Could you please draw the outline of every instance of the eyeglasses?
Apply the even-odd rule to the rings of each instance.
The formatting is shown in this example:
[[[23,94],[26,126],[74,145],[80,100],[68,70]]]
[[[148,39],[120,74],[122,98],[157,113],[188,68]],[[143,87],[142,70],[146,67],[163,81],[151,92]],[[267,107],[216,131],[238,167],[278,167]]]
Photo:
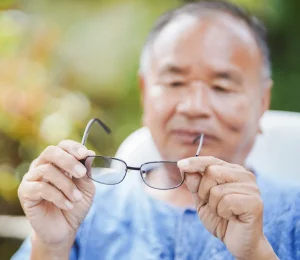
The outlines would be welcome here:
[[[142,179],[145,184],[153,189],[166,190],[174,189],[180,186],[184,181],[184,175],[181,174],[177,166],[177,161],[159,161],[147,162],[138,167],[128,166],[125,161],[117,158],[99,155],[89,156],[85,159],[81,160],[81,162],[86,168],[88,177],[98,183],[109,185],[115,185],[121,183],[126,176],[128,170],[139,171]],[[91,128],[94,123],[98,123],[103,128],[107,134],[111,133],[111,129],[98,118],[94,118],[89,121],[85,129],[81,144],[85,145]],[[194,143],[200,139],[198,148],[196,154],[198,156],[202,147],[204,135],[203,134],[195,139]]]

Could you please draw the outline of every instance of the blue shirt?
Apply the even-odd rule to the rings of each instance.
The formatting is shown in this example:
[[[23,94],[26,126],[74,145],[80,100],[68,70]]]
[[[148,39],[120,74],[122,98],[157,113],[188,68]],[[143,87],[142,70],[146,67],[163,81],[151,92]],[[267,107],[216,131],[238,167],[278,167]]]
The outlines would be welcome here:
[[[98,185],[97,190],[92,208],[78,231],[76,239],[70,255],[70,260],[87,260],[106,259],[110,260],[121,259],[137,260],[144,259],[177,259],[191,260],[198,259],[234,259],[230,253],[222,243],[205,229],[193,208],[180,209],[154,199],[145,193],[141,185],[131,181],[114,186]],[[276,253],[280,259],[300,259],[300,188],[283,187],[261,177],[257,177],[264,203],[264,232]],[[30,258],[30,243],[28,238],[11,260],[25,260]]]

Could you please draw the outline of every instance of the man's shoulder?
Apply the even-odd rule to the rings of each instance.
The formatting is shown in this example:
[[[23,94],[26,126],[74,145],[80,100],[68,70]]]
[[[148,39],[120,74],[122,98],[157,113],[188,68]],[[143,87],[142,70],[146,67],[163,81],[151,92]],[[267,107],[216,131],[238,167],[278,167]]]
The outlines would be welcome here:
[[[299,200],[300,198],[300,184],[285,183],[279,182],[281,181],[271,179],[270,177],[266,177],[262,175],[258,175],[257,180],[258,185],[261,191],[262,197],[264,197],[268,200],[275,201],[290,201]]]
[[[286,221],[293,219],[293,220],[298,219],[300,222],[300,185],[294,185],[285,183],[281,183],[268,177],[259,176],[257,179],[258,184],[260,188],[262,198],[264,203],[265,213],[265,217],[269,222],[272,220],[281,220],[286,219]]]
[[[294,185],[285,183],[281,183],[261,176],[259,176],[257,181],[260,188],[261,194],[264,204],[264,231],[269,241],[280,259],[300,259],[300,244],[297,242],[300,235],[300,185]]]

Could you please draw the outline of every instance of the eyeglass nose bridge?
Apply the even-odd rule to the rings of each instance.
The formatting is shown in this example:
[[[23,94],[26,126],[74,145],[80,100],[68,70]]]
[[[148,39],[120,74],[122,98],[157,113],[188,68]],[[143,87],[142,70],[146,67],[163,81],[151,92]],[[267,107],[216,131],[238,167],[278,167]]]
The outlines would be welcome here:
[[[141,169],[141,167],[137,167],[127,166],[127,170],[140,171]]]
[[[127,168],[126,172],[128,172],[128,170],[131,171],[136,171],[140,172],[142,179],[144,177],[142,175],[147,174],[145,173],[147,172],[142,170],[142,165],[141,167],[137,167],[127,166]]]

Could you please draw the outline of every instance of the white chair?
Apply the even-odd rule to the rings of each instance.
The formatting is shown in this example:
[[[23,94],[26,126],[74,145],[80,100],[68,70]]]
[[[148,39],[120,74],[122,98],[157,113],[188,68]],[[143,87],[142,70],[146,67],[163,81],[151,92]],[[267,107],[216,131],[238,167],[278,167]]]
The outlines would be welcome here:
[[[276,111],[267,111],[261,119],[261,127],[263,133],[257,136],[256,142],[247,160],[247,165],[259,172],[260,174],[267,175],[283,183],[295,183],[300,184],[300,113]],[[144,162],[161,159],[159,153],[152,140],[150,131],[145,126],[133,133],[122,143],[117,152],[116,157],[123,159],[131,166],[139,166]]]
[[[30,225],[25,216],[14,216],[0,215],[0,238],[2,237],[19,239],[21,240],[25,239],[28,235],[30,233],[31,229]]]

